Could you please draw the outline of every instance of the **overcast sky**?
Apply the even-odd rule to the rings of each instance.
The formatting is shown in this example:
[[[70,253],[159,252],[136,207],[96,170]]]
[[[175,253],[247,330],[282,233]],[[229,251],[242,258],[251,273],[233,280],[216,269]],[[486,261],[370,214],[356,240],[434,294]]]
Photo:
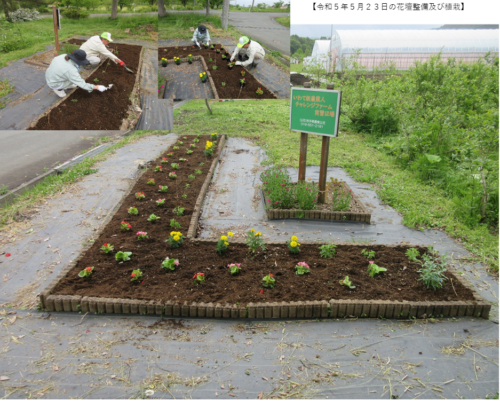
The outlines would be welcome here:
[[[379,25],[375,24],[371,25],[363,24],[361,25],[333,25],[333,29],[338,30],[384,30],[391,29],[403,30],[413,29],[411,30],[420,29],[433,29],[442,26],[442,24],[438,25]],[[317,38],[324,36],[331,37],[332,25],[301,25],[291,24],[291,35],[295,34],[302,37]]]
[[[252,0],[230,0],[230,4],[233,5],[238,5],[247,7],[252,5]],[[254,3],[254,7],[255,7],[260,3],[264,3],[269,5],[273,5],[277,0],[271,1],[273,0],[255,0]],[[285,4],[289,2],[289,0],[285,0]]]

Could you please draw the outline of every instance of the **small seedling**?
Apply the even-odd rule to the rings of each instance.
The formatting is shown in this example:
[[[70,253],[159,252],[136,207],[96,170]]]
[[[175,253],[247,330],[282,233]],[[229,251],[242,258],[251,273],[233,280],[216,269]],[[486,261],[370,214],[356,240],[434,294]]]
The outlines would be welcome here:
[[[329,244],[319,247],[320,251],[320,256],[323,258],[331,258],[335,256],[336,252],[336,245],[332,244]]]
[[[191,175],[188,176],[189,179],[195,179],[196,177],[195,176],[191,174]]]
[[[181,197],[184,199],[186,199],[188,197],[187,194],[183,194]]]
[[[227,83],[223,82],[220,84],[224,87],[227,85],[225,84]]]
[[[179,228],[181,227],[180,223],[178,223],[175,219],[171,219],[170,222],[170,226],[174,228]]]
[[[348,276],[347,276],[343,279],[345,280],[341,280],[338,282],[342,285],[344,285],[351,289],[353,289],[356,287],[354,286],[353,286],[351,281],[350,281]]]
[[[178,206],[177,207],[173,209],[173,213],[174,213],[178,216],[182,216],[184,213],[185,208],[180,208],[182,207]]]
[[[185,190],[186,189],[190,187],[190,184],[187,183],[185,186]]]
[[[75,102],[79,101],[77,100],[79,99],[73,99],[70,101]]]
[[[198,169],[195,169],[195,174],[201,175],[202,173],[202,171]]]
[[[374,259],[375,255],[375,251],[368,251],[365,249],[364,248],[361,252],[361,255],[365,256],[367,259],[372,260]]]
[[[416,262],[418,261],[417,258],[418,257],[420,256],[419,251],[415,248],[411,248],[407,250],[405,254],[411,262],[412,261]]]
[[[213,66],[213,68],[212,66],[213,70],[217,70],[217,66]]]
[[[99,82],[98,78],[96,78],[95,77],[94,82]]]

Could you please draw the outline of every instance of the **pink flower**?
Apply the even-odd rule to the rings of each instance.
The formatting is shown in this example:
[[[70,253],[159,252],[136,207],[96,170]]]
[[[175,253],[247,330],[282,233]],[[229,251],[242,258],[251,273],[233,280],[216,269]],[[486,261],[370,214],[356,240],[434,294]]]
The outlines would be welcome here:
[[[374,261],[369,261],[370,264],[374,264]]]
[[[268,203],[271,203],[271,200],[268,200]]]
[[[177,267],[179,264],[180,264],[178,260],[175,260],[174,263]]]

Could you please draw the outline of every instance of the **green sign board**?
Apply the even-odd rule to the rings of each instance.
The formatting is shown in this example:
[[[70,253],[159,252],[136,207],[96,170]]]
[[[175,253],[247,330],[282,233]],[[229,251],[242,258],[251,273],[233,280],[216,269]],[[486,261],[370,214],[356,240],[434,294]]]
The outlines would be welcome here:
[[[325,136],[330,136],[334,137],[338,136],[338,129],[341,98],[341,91],[328,90],[324,89],[296,88],[292,88],[290,110],[290,130]]]

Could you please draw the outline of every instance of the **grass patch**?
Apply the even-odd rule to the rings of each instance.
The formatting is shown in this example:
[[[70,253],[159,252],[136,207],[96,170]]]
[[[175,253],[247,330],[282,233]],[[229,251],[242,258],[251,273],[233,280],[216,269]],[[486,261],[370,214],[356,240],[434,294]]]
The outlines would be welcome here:
[[[301,63],[297,63],[299,64],[290,64],[290,70],[294,72],[302,73],[303,71],[303,64]]]
[[[47,177],[33,188],[27,190],[7,204],[0,208],[0,231],[5,230],[11,224],[27,216],[31,215],[31,210],[39,205],[45,200],[59,193],[68,186],[76,182],[83,177],[98,172],[94,168],[95,164],[106,159],[111,154],[116,150],[143,137],[154,135],[166,135],[170,131],[135,131],[134,133],[122,139],[99,154],[93,157],[88,158],[74,166],[65,170],[62,174]],[[105,137],[97,141],[94,147],[110,141],[110,138]]]
[[[340,137],[331,140],[329,166],[339,166],[347,171],[354,180],[372,184],[381,200],[402,214],[404,225],[416,229],[432,228],[445,231],[460,243],[469,251],[477,255],[476,260],[498,272],[498,234],[489,232],[487,226],[480,226],[472,229],[459,222],[454,216],[454,205],[451,199],[447,198],[442,190],[431,185],[423,183],[413,173],[399,168],[394,158],[376,150],[368,145],[364,135],[341,130]],[[300,133],[288,131],[289,121],[289,100],[264,100],[212,103],[213,115],[209,114],[203,100],[193,100],[174,110],[175,132],[182,135],[194,132],[220,132],[235,137],[241,137],[253,139],[266,150],[269,158],[266,162],[282,166],[298,167],[300,140]],[[319,165],[321,150],[321,136],[309,135],[307,165]]]
[[[242,34],[232,26],[229,26],[227,31],[223,30],[221,26],[221,19],[219,15],[210,15],[207,17],[202,13],[167,13],[167,16],[159,18],[159,37],[163,39],[182,39],[187,40],[192,38],[193,34],[189,28],[192,27],[196,29],[201,23],[206,26],[210,34],[211,38],[233,38],[236,42]]]
[[[2,109],[7,104],[1,99],[5,96],[10,93],[14,91],[14,87],[10,84],[8,79],[4,79],[6,80],[0,81],[0,109]]]
[[[290,28],[290,16],[286,17],[278,17],[274,19],[280,24],[286,27]]]
[[[157,41],[158,23],[158,18],[154,16],[139,15],[135,16],[119,16],[116,20],[112,20],[108,17],[99,17],[80,20],[72,20],[65,18],[63,24],[63,29],[59,31],[59,37],[61,41],[75,35],[93,36],[101,34],[104,28],[112,34],[113,39],[123,39],[127,38]],[[40,20],[13,24],[0,20],[0,34],[5,34],[5,43],[9,45],[9,50],[0,52],[0,67],[6,66],[10,62],[29,56],[39,51],[45,50],[47,45],[54,45],[53,22],[51,18],[45,18]],[[125,28],[130,28],[130,34],[125,33]]]

